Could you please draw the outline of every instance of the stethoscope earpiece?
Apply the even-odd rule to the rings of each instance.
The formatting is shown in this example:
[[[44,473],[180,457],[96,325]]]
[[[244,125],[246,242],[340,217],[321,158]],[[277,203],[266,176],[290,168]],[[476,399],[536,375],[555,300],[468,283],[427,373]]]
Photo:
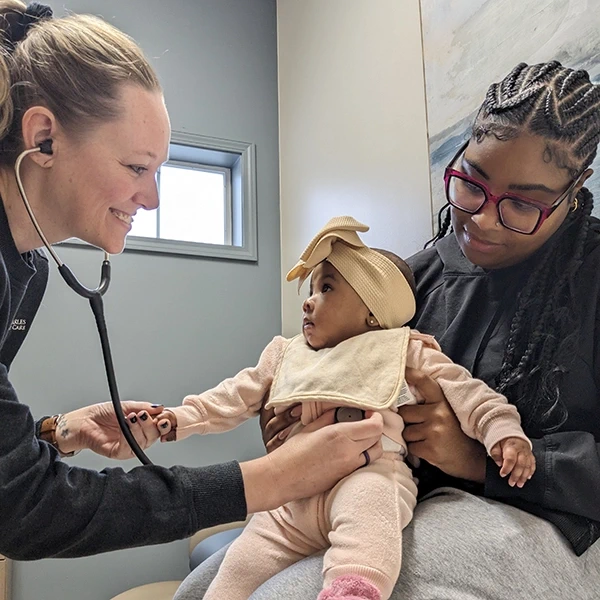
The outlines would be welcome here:
[[[52,147],[53,141],[50,137],[39,144],[39,152],[43,154],[50,155],[54,154],[53,153]]]

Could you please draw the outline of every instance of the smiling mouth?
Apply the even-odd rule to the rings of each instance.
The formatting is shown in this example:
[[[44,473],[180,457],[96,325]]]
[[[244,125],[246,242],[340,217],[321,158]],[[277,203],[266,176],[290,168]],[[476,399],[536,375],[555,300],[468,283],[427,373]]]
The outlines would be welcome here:
[[[498,248],[501,244],[480,238],[469,231],[465,229],[465,235],[467,239],[467,243],[480,247],[484,247],[489,249]]]
[[[133,221],[133,216],[121,211],[112,208],[110,209],[109,209],[111,213],[112,214],[121,221],[128,225],[131,225]]]

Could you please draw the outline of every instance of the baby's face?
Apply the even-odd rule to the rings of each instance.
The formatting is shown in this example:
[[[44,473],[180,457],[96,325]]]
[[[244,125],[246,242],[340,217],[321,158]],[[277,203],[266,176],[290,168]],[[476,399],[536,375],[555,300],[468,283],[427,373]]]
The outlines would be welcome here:
[[[325,261],[315,268],[311,276],[309,297],[303,304],[303,334],[308,344],[315,349],[330,348],[349,338],[366,332],[374,328],[368,325],[369,310],[355,291],[331,264]]]

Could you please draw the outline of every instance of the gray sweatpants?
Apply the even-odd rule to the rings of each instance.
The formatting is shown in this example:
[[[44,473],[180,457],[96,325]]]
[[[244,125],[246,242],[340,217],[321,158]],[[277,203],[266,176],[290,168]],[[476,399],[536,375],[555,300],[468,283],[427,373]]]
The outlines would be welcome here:
[[[568,543],[553,525],[539,518],[512,507],[446,487],[418,504],[412,522],[403,532],[403,564],[399,580],[390,600],[598,600],[600,596],[600,541],[580,557],[576,557]],[[314,555],[288,568],[261,586],[248,600],[308,600],[316,598],[322,586],[322,555]],[[173,600],[197,600],[202,598],[224,555],[224,549],[200,565],[182,584]]]

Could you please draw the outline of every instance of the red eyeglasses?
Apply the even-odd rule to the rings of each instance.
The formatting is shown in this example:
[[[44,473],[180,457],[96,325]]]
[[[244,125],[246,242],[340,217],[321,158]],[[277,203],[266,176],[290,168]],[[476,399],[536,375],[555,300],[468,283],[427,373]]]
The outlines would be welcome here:
[[[500,222],[505,228],[522,234],[529,235],[536,233],[543,223],[560,205],[570,194],[582,175],[577,176],[569,186],[550,207],[538,201],[510,193],[506,193],[498,196],[494,195],[486,184],[452,168],[458,159],[466,149],[468,142],[466,142],[455,155],[445,170],[444,176],[446,199],[453,207],[470,214],[477,214],[489,201],[497,207]]]

